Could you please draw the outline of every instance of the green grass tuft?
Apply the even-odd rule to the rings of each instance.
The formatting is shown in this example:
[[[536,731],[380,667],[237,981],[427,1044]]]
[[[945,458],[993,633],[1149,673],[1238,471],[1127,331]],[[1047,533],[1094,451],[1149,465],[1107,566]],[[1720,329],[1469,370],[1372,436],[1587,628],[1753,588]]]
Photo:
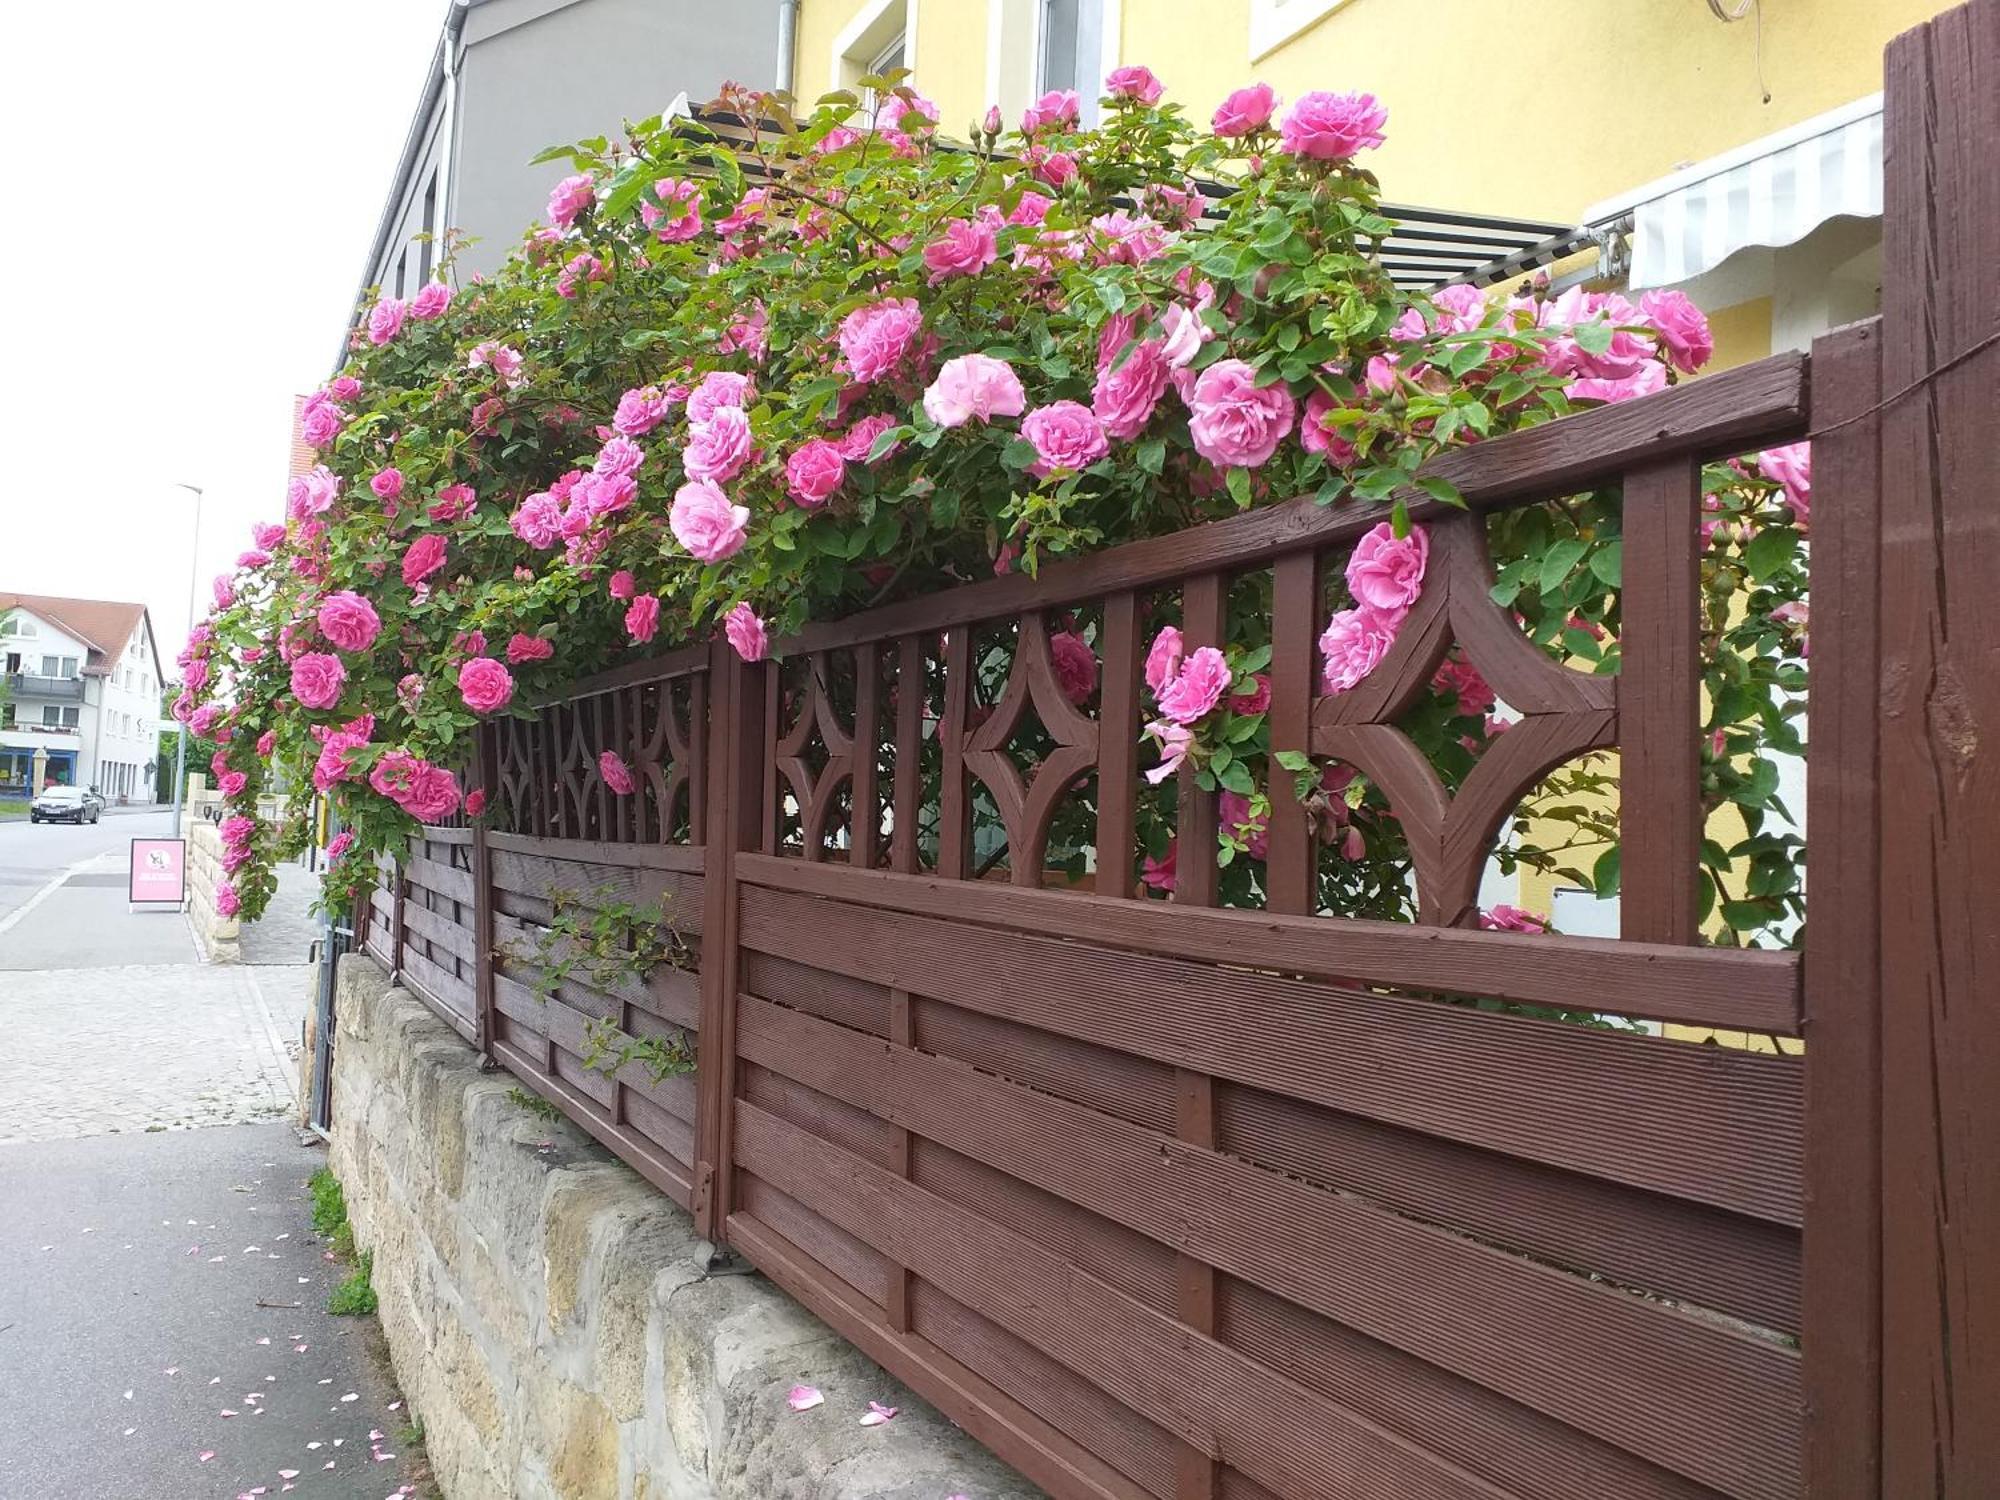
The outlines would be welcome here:
[[[357,1257],[354,1272],[334,1289],[328,1301],[328,1313],[337,1316],[363,1316],[375,1313],[378,1305],[377,1296],[372,1286],[372,1251],[362,1250]]]
[[[331,1235],[347,1221],[347,1210],[342,1187],[329,1168],[321,1167],[310,1177],[309,1188],[312,1199],[312,1219],[315,1230],[322,1235]]]
[[[509,1089],[507,1097],[512,1103],[549,1122],[553,1122],[563,1118],[560,1109],[548,1100],[517,1087]]]

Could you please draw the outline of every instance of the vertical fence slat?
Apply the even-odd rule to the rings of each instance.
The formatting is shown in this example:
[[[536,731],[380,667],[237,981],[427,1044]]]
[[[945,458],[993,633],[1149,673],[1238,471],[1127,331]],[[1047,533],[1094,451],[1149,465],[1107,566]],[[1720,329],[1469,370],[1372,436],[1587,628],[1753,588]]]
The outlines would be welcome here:
[[[708,731],[710,671],[693,673],[688,686],[689,706],[687,740],[689,761],[688,790],[688,843],[697,846],[705,844],[709,772],[713,751]],[[661,842],[673,843],[675,809],[670,806],[662,811]],[[673,713],[673,685],[671,681],[661,685],[662,713]]]
[[[779,778],[776,747],[783,730],[782,669],[774,665],[760,675],[763,704],[760,733],[763,744],[763,755],[755,777],[746,787],[746,793],[761,790],[761,801],[759,847],[763,853],[772,854],[777,850],[780,832],[779,800],[781,783]],[[728,731],[718,744],[726,755],[732,743],[728,737],[739,725],[732,719]]]
[[[479,725],[475,741],[475,781],[488,791],[488,814],[470,820],[473,888],[474,901],[470,916],[474,955],[474,983],[478,1046],[489,1063],[495,1058],[495,989],[492,963],[494,906],[487,821],[496,805],[492,788],[497,775],[498,731],[492,723]]]
[[[971,807],[965,752],[973,684],[972,628],[962,627],[949,631],[944,652],[946,677],[943,719],[940,728],[943,751],[943,770],[940,794],[940,821],[938,873],[948,879],[967,879],[971,872]]]
[[[1095,893],[1101,896],[1129,897],[1133,892],[1141,662],[1139,596],[1128,590],[1108,597],[1104,603],[1100,703]]]
[[[1699,542],[1701,474],[1698,460],[1679,458],[1629,472],[1623,488],[1624,574],[1619,688],[1621,932],[1623,939],[1687,945],[1696,941],[1702,808],[1700,795]]]
[[[1805,957],[1807,1180],[1803,1303],[1809,1493],[1824,1500],[1863,1500],[1878,1493],[1880,1422],[1879,910],[1877,688],[1880,520],[1880,421],[1852,419],[1874,407],[1881,390],[1879,328],[1861,325],[1817,342],[1813,352],[1813,415],[1816,426],[1853,422],[1816,443],[1810,599],[1818,606],[1811,661],[1807,887],[1813,904]]]
[[[851,863],[858,868],[872,869],[876,863],[881,821],[878,780],[880,654],[876,643],[865,643],[854,649],[856,684],[851,795]]]
[[[1192,765],[1184,765],[1178,777],[1177,853],[1175,899],[1193,905],[1214,905],[1217,892],[1217,794],[1200,788]],[[1209,574],[1189,579],[1184,586],[1182,631],[1187,655],[1204,646],[1219,646],[1223,633],[1226,602],[1225,581],[1221,575]]]
[[[921,801],[922,733],[926,679],[922,638],[908,635],[898,642],[897,697],[895,713],[895,755],[891,844],[891,868],[898,873],[914,873],[918,867],[918,827]]]
[[[912,1273],[906,1265],[894,1264],[890,1267],[886,1305],[886,1317],[889,1327],[898,1334],[911,1331],[911,1309]],[[888,1039],[892,1046],[907,1048],[914,1046],[913,997],[905,990],[893,988],[890,992]],[[892,1150],[893,1171],[907,1179],[912,1173],[912,1131],[900,1126],[895,1129]]]
[[[1273,751],[1308,752],[1317,652],[1318,575],[1316,554],[1306,550],[1280,559],[1274,567],[1271,679],[1271,700],[1268,723]],[[1267,903],[1272,911],[1296,915],[1310,914],[1315,909],[1317,836],[1308,814],[1294,794],[1294,777],[1272,761],[1268,794],[1272,805],[1266,869]]]
[[[2000,164],[2000,0],[1979,0],[1900,38],[1888,49],[1884,138],[1886,176],[1881,384],[1890,401],[1882,416],[1879,704],[1881,785],[1894,796],[1881,807],[1883,1429],[1881,1493],[1964,1497],[2000,1495],[2000,1154],[2000,928],[1993,895],[2000,885],[2000,618],[2000,432],[1995,425],[2000,346],[1981,343],[2000,333]]]

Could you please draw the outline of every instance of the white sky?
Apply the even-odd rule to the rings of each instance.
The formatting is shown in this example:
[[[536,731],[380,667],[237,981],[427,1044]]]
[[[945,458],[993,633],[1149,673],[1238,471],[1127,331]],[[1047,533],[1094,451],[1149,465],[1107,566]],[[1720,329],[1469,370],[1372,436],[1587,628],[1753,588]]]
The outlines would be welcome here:
[[[197,613],[206,611],[210,580],[248,546],[251,521],[282,518],[291,400],[328,376],[393,170],[445,12],[444,0],[345,0],[329,7],[290,0],[57,0],[0,9],[0,134],[14,163],[0,198],[0,588],[147,603],[168,672],[185,636],[194,500],[175,480],[204,486]]]

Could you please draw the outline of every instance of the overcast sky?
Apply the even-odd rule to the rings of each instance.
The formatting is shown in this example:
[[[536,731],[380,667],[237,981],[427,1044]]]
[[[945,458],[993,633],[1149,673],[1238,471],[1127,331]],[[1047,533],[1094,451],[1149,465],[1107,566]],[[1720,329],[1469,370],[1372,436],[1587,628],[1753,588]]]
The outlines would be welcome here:
[[[204,612],[210,579],[248,545],[252,521],[282,518],[291,400],[326,379],[445,11],[445,0],[345,0],[331,7],[280,0],[60,0],[60,4],[7,6],[0,24],[0,132],[13,162],[0,208],[0,272],[6,310],[0,358],[0,589],[146,602],[169,670],[186,632],[194,501],[175,481],[204,486],[199,578]]]

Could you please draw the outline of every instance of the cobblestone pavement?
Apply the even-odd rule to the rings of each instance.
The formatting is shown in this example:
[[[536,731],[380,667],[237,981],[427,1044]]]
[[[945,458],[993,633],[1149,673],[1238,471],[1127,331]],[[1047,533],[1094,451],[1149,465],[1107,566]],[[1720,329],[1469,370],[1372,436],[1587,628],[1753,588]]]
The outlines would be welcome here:
[[[294,1109],[300,1027],[310,998],[311,966],[253,967],[183,964],[0,973],[0,1144],[124,1132],[153,1132],[281,1118]]]
[[[311,944],[319,937],[319,922],[309,911],[320,890],[320,875],[291,862],[276,867],[277,888],[263,916],[253,923],[244,923],[240,931],[240,962],[250,965],[296,965],[306,961]]]

